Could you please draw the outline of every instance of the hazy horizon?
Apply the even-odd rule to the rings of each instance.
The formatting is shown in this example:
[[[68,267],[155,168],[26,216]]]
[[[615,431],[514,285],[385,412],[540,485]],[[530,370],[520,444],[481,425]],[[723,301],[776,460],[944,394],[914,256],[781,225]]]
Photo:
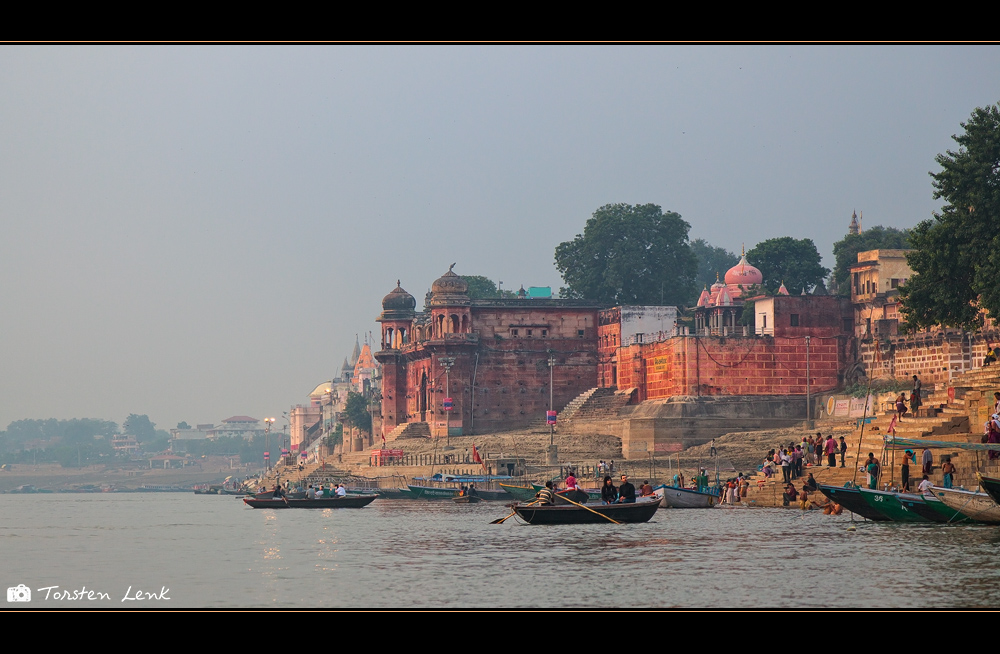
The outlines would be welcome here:
[[[912,227],[938,208],[928,174],[975,107],[1000,101],[1000,47],[975,46],[156,46],[10,46],[0,49],[0,146],[6,154],[0,176],[0,259],[6,307],[0,320],[4,361],[0,429],[17,419],[98,418],[121,423],[129,413],[146,414],[161,429],[219,421],[230,416],[277,417],[338,371],[358,336],[375,333],[381,298],[399,281],[420,303],[431,282],[456,261],[455,273],[502,279],[504,288],[563,285],[553,262],[555,246],[576,236],[597,207],[612,203],[655,203],[691,223],[690,237],[736,252],[772,237],[812,238],[831,269],[833,244],[845,235],[853,210],[864,215],[864,226]]]

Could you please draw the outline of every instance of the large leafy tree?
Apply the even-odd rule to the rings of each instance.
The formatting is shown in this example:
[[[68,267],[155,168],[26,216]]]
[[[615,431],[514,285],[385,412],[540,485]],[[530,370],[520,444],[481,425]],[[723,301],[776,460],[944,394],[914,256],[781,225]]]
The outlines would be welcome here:
[[[703,239],[696,239],[690,243],[691,248],[697,259],[698,265],[695,281],[695,301],[700,290],[715,283],[717,278],[721,279],[729,269],[738,262],[738,257],[733,253],[723,248],[713,246]]]
[[[500,291],[497,284],[487,277],[479,275],[462,275],[463,279],[468,283],[468,294],[471,299],[490,299],[503,297],[508,298],[517,297],[515,292],[507,290]]]
[[[567,286],[560,291],[564,297],[589,299],[608,304],[683,305],[691,300],[698,263],[687,239],[690,226],[675,212],[663,212],[660,206],[653,204],[638,205],[610,204],[599,208],[587,222],[583,234],[578,234],[574,240],[561,243],[555,250],[555,263]]]
[[[766,240],[758,244],[746,253],[747,261],[761,271],[763,278],[763,287],[770,293],[775,293],[783,282],[790,293],[796,294],[804,288],[808,291],[821,283],[830,271],[820,264],[821,257],[812,239],[796,239],[789,237],[780,237]]]
[[[345,406],[345,412],[347,420],[349,423],[360,430],[370,432],[372,428],[372,417],[369,412],[368,401],[362,394],[350,391]]]
[[[879,249],[906,249],[910,247],[910,230],[890,227],[874,226],[858,234],[849,234],[842,240],[834,243],[833,249],[835,264],[831,278],[831,289],[841,295],[850,295],[850,266],[857,263],[857,253],[865,251]]]
[[[908,256],[908,261],[915,274],[900,291],[907,328],[914,329],[936,325],[975,328],[983,326],[983,308],[993,317],[1000,317],[1000,105],[992,105],[973,110],[969,120],[961,124],[965,132],[952,137],[959,147],[956,151],[949,150],[935,158],[942,170],[932,174],[935,198],[946,202],[933,219],[921,222],[913,230],[910,243],[917,250]]]

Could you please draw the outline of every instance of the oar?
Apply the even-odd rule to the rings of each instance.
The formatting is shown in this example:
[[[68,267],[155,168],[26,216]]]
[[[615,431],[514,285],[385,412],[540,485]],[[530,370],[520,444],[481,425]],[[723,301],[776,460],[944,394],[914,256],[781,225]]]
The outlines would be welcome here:
[[[590,508],[583,504],[578,503],[570,499],[564,495],[561,496],[561,498],[570,503],[574,505],[592,512],[616,524],[621,524],[621,523],[595,510]]]
[[[512,516],[516,514],[516,511],[512,511],[512,513],[507,516],[503,518],[492,521],[488,524],[501,524],[507,519]],[[536,500],[524,506],[530,506],[537,503],[542,500]]]

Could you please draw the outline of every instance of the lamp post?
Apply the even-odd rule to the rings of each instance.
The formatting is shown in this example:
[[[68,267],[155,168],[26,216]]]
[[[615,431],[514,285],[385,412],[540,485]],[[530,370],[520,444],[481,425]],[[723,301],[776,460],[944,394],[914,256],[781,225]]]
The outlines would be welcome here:
[[[815,426],[812,419],[811,408],[810,363],[810,336],[805,336],[806,354],[806,373],[807,377],[806,382],[806,429],[811,429]]]
[[[269,435],[271,425],[275,422],[275,418],[271,417],[264,419],[265,425],[265,466],[267,471],[270,471]]]
[[[556,358],[553,350],[549,350],[548,364],[550,371],[550,403],[549,410],[547,414],[547,421],[550,427],[550,443],[547,452],[547,465],[556,465],[558,461],[557,448],[554,442],[555,410],[554,412],[554,367],[556,363]]]
[[[456,357],[441,357],[438,362],[445,368],[446,378],[446,382],[445,397],[443,401],[443,406],[446,413],[446,446],[442,449],[447,450],[455,449],[450,444],[450,413],[453,407],[452,400],[450,396],[450,370],[456,361]]]

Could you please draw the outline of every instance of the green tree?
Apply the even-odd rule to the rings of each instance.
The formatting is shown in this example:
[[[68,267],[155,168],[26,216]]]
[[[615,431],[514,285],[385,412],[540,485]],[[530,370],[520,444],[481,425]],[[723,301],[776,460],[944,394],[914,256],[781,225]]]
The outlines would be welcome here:
[[[937,325],[975,329],[983,325],[983,308],[993,317],[1000,317],[1000,191],[1000,105],[991,105],[984,108],[976,108],[968,121],[961,123],[964,133],[951,136],[959,146],[957,151],[949,150],[935,158],[942,170],[932,174],[935,199],[943,199],[946,203],[931,220],[922,221],[912,230],[910,244],[916,251],[908,254],[908,261],[915,274],[900,290],[905,327],[910,330]]]
[[[763,286],[770,293],[775,293],[783,282],[790,293],[796,294],[804,288],[808,291],[821,283],[830,271],[820,264],[821,258],[812,239],[796,239],[789,237],[782,237],[765,240],[746,253],[747,261],[761,271],[763,278]]]
[[[698,295],[703,288],[710,286],[723,277],[727,271],[737,263],[739,258],[733,253],[723,248],[713,246],[703,239],[696,239],[689,244],[698,262],[698,266],[695,281],[695,291],[693,305],[697,300]]]
[[[372,425],[372,418],[369,412],[368,403],[367,399],[362,394],[350,391],[345,406],[345,412],[348,422],[355,427],[363,431],[371,431]]]
[[[562,297],[583,298],[609,304],[682,305],[690,301],[693,292],[697,261],[688,241],[689,224],[674,212],[663,212],[660,206],[653,204],[638,205],[614,204],[600,207],[587,222],[583,234],[578,234],[574,240],[561,243],[555,250],[555,263],[567,286],[561,290]]]
[[[840,241],[834,243],[833,249],[835,264],[831,277],[831,291],[841,295],[850,295],[850,266],[857,263],[857,253],[865,251],[879,249],[906,249],[910,247],[910,230],[890,227],[874,226],[858,234],[848,234]]]
[[[191,429],[191,427],[186,421],[182,421],[177,424],[177,429]]]
[[[506,290],[500,291],[497,285],[490,279],[484,276],[476,275],[462,275],[463,279],[468,283],[468,294],[471,299],[493,299],[502,297],[507,298],[511,298],[516,297],[516,293],[512,291]]]

